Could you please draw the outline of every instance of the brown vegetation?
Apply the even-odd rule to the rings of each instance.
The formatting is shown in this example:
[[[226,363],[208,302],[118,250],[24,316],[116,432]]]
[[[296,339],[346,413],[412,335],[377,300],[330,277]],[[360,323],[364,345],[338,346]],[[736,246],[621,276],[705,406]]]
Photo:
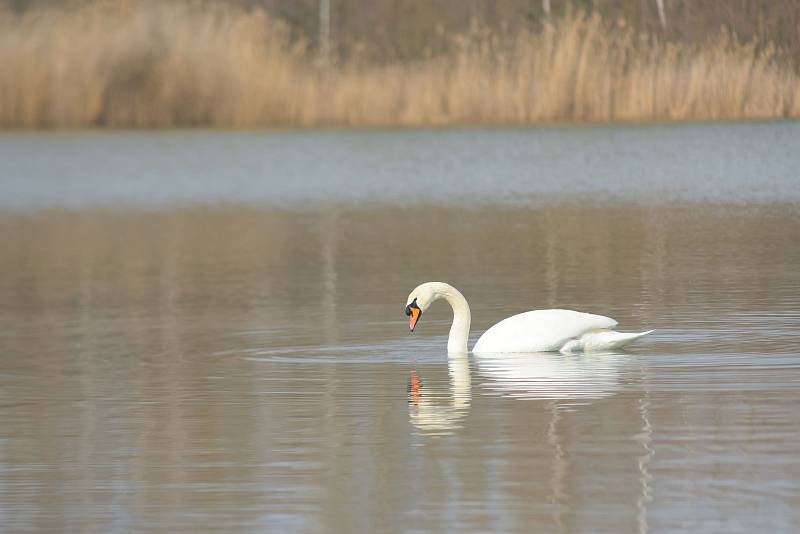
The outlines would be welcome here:
[[[685,120],[800,117],[800,79],[791,65],[777,59],[773,46],[743,43],[724,32],[700,44],[662,42],[651,36],[641,36],[621,21],[611,23],[596,15],[570,11],[535,30],[520,29],[507,35],[475,27],[462,35],[448,37],[448,50],[414,61],[380,63],[354,53],[323,67],[305,41],[292,36],[289,26],[259,10],[238,8],[227,4],[131,2],[97,2],[66,9],[42,7],[16,14],[8,9],[0,11],[0,124],[6,128],[112,126],[117,127],[338,125],[412,125],[482,123],[530,123],[544,121]]]
[[[608,21],[622,20],[637,32],[655,35],[661,41],[700,44],[719,33],[720,27],[746,41],[775,42],[784,52],[782,58],[800,60],[800,3],[796,0],[457,0],[340,0],[331,0],[331,35],[334,47],[341,55],[347,55],[354,43],[362,43],[367,46],[370,58],[383,61],[408,60],[422,58],[428,53],[437,54],[448,50],[448,36],[464,33],[474,21],[494,31],[540,30],[548,17],[560,17],[574,8],[598,14]],[[318,36],[318,13],[321,0],[224,0],[239,5],[262,6],[269,12],[288,22],[295,32],[312,37]],[[70,0],[35,0],[64,2]],[[659,11],[659,4],[663,9],[663,19]]]

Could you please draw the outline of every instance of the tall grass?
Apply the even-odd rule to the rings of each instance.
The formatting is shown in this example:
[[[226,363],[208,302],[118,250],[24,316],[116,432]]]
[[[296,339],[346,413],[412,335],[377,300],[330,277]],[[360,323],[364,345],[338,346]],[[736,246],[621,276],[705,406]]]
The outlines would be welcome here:
[[[309,45],[291,38],[288,27],[259,10],[247,10],[216,3],[122,1],[96,2],[66,9],[40,8],[18,15],[0,8],[0,126],[8,128],[65,127],[159,127],[192,126],[239,127],[294,125],[415,125],[469,123],[531,123],[545,121],[689,120],[800,117],[800,78],[791,66],[776,61],[772,47],[743,43],[724,33],[702,45],[663,43],[597,17],[575,11],[546,25],[539,31],[504,36],[477,29],[453,38],[449,53],[410,63],[381,65],[352,56],[321,67]]]

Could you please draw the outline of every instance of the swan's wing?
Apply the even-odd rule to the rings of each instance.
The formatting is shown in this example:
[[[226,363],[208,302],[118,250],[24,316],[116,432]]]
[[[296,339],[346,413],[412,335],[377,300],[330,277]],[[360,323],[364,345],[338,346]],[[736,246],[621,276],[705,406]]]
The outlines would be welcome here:
[[[552,310],[536,310],[523,313],[507,318],[493,326],[482,335],[474,347],[472,352],[493,353],[526,352],[559,350],[568,340],[579,338],[589,331],[611,329],[617,325],[616,321],[608,317],[568,310],[554,309]]]

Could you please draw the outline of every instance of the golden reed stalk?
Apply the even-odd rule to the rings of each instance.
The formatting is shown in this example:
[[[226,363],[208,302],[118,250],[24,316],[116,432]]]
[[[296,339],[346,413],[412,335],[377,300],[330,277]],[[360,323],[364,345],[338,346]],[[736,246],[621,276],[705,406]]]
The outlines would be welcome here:
[[[573,12],[544,26],[542,30],[506,36],[478,29],[454,38],[450,53],[409,63],[385,65],[349,58],[322,69],[307,45],[290,40],[288,27],[261,11],[211,3],[168,3],[122,0],[113,2],[96,2],[66,9],[38,8],[19,15],[0,9],[0,128],[67,127],[173,127],[196,126],[231,127],[345,125],[520,124],[557,121],[619,121],[775,118],[800,116],[800,78],[792,67],[775,59],[774,48],[741,43],[723,33],[702,45],[661,43],[594,15]]]

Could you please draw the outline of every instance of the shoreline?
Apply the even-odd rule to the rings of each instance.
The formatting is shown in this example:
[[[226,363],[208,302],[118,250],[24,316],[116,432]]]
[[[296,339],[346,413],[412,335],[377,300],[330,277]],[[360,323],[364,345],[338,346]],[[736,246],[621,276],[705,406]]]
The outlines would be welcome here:
[[[413,124],[354,124],[294,125],[258,125],[238,127],[229,127],[209,125],[170,126],[164,127],[130,126],[79,126],[73,127],[63,126],[24,128],[0,128],[0,135],[51,134],[122,134],[198,133],[241,134],[256,133],[357,132],[457,131],[522,130],[529,129],[542,130],[611,128],[618,127],[623,128],[655,126],[659,127],[716,125],[727,126],[769,125],[779,123],[800,123],[800,117],[786,117],[699,119],[651,120],[605,121],[561,121],[518,123],[514,122],[504,123],[487,122],[481,123]]]

